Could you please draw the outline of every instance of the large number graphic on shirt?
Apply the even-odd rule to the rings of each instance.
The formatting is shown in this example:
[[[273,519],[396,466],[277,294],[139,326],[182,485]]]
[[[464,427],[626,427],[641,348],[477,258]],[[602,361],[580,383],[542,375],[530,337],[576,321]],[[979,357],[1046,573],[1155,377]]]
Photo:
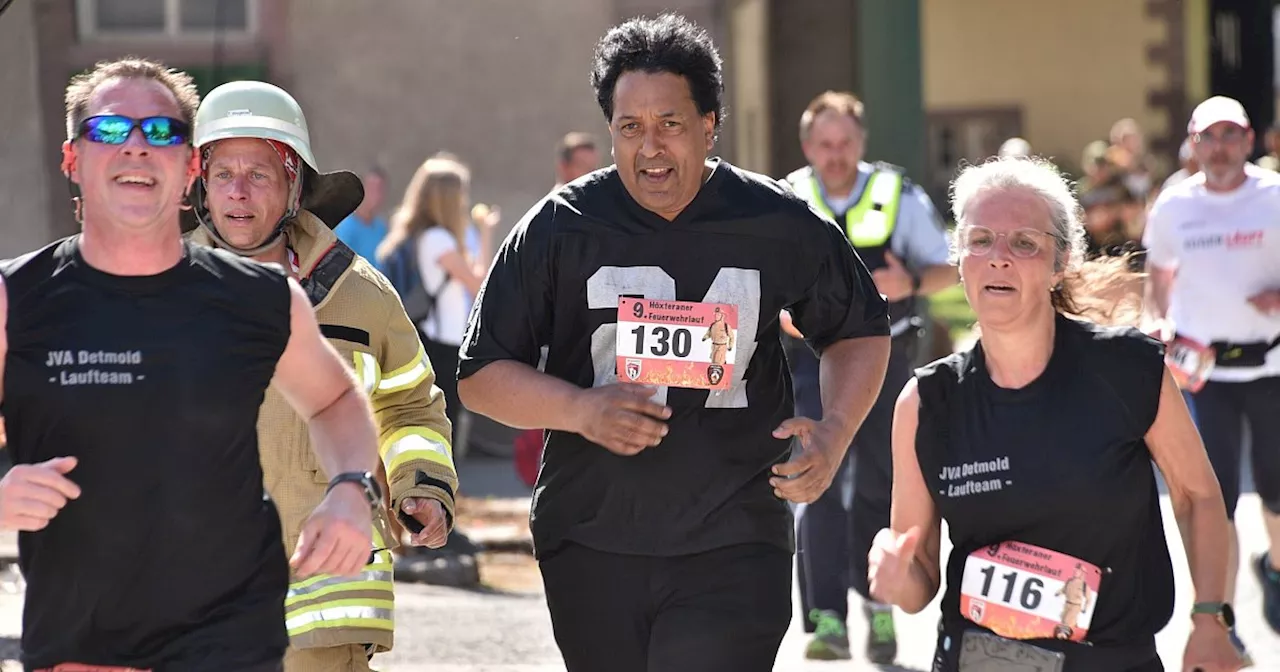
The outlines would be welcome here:
[[[754,269],[722,268],[702,299],[702,303],[731,305],[737,308],[736,351],[727,389],[709,393],[705,406],[709,408],[746,408],[748,402],[744,377],[755,350],[761,298],[760,272]],[[597,270],[587,281],[588,308],[617,310],[620,297],[632,297],[673,302],[677,300],[675,280],[662,268],[653,266],[620,267],[607,265]],[[617,321],[600,326],[592,335],[592,354],[594,366],[594,386],[601,386],[620,381],[617,366]],[[654,398],[658,403],[666,403],[667,387],[659,386]]]

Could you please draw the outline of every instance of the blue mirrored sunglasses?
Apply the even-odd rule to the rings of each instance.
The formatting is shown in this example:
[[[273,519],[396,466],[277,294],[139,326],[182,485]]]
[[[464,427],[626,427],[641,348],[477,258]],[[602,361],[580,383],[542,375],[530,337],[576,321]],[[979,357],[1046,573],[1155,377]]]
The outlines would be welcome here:
[[[157,147],[175,146],[185,144],[190,140],[189,126],[186,122],[169,117],[159,116],[136,119],[121,115],[97,115],[85,119],[80,125],[78,137],[83,137],[92,142],[111,145],[123,145],[135,128],[140,128],[147,144]]]

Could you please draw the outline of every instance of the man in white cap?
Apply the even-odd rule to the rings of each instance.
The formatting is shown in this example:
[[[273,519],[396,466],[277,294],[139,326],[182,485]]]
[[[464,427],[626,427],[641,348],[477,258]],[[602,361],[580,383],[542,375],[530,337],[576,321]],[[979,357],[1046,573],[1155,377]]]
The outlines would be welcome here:
[[[1254,559],[1253,565],[1264,591],[1264,616],[1273,630],[1280,632],[1280,472],[1280,344],[1280,184],[1280,175],[1247,162],[1254,146],[1254,133],[1242,104],[1232,99],[1217,95],[1196,106],[1187,129],[1200,172],[1165,190],[1153,205],[1143,241],[1148,251],[1148,302],[1155,317],[1164,321],[1162,332],[1169,343],[1167,359],[1181,386],[1193,396],[1199,431],[1219,479],[1231,518],[1239,495],[1243,423],[1249,423],[1253,439],[1252,466],[1270,540],[1269,551]],[[1239,542],[1233,533],[1227,599],[1234,593]]]

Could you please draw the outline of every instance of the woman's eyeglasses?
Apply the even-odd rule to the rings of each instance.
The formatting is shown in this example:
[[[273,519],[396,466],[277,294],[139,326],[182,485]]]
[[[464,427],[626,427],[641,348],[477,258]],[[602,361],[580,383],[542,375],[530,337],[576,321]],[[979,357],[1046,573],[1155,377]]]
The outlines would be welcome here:
[[[1011,231],[998,233],[984,226],[967,226],[961,230],[960,240],[965,250],[973,256],[984,256],[994,248],[999,238],[1008,237],[1008,246],[1013,255],[1022,258],[1031,258],[1037,256],[1047,245],[1051,245],[1058,239],[1054,234],[1033,228],[1021,228]]]
[[[165,147],[186,144],[190,138],[190,126],[183,121],[169,117],[159,116],[137,119],[121,115],[99,115],[86,118],[81,122],[77,137],[83,137],[94,143],[113,145],[123,145],[135,128],[139,128],[148,144],[155,147]]]

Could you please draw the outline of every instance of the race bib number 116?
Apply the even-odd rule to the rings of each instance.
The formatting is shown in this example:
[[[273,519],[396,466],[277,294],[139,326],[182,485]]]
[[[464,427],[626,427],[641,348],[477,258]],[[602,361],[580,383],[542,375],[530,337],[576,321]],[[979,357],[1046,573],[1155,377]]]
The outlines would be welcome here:
[[[1003,637],[1016,640],[1056,638],[1080,642],[1084,640],[1090,625],[1100,586],[1102,572],[1097,566],[1065,554],[1024,543],[1008,541],[975,551],[966,558],[961,589],[960,609],[963,616]]]
[[[732,377],[738,324],[736,307],[732,305],[621,297],[618,306],[616,349],[619,380],[651,385],[718,390],[728,389]]]

